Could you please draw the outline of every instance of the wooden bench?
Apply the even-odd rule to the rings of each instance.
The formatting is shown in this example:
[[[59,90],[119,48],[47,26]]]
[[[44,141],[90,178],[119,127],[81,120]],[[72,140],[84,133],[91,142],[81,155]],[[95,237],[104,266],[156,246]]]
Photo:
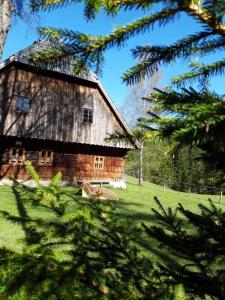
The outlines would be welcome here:
[[[100,188],[92,186],[90,183],[83,183],[81,187],[82,193],[82,197],[89,198],[96,198],[106,200],[112,200],[116,201],[119,200],[117,194],[108,189],[104,188]]]

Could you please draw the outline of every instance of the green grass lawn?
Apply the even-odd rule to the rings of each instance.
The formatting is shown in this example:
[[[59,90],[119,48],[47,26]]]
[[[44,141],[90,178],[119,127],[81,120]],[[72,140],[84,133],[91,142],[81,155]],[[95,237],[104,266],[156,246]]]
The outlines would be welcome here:
[[[198,211],[198,204],[200,203],[208,205],[207,199],[210,198],[217,204],[219,200],[219,196],[200,195],[177,192],[169,189],[165,189],[157,185],[151,183],[145,182],[143,187],[139,187],[136,179],[129,177],[127,179],[127,190],[118,189],[114,191],[120,196],[120,201],[115,206],[115,214],[124,219],[128,217],[138,222],[144,222],[147,224],[154,224],[155,220],[151,208],[156,208],[156,204],[154,200],[154,196],[157,196],[165,207],[170,207],[175,208],[179,202],[186,208],[192,211]],[[46,208],[39,208],[33,207],[28,203],[23,201],[23,199],[17,195],[16,191],[12,187],[4,186],[0,186],[0,211],[6,211],[13,215],[26,217],[27,214],[33,218],[55,218],[52,212]],[[22,240],[25,236],[25,235],[22,225],[8,221],[1,217],[0,220],[0,246],[5,246],[10,249],[21,251],[23,245]],[[62,188],[62,198],[69,200],[69,209],[72,210],[76,209],[76,201],[86,201],[76,194],[78,190],[77,188]],[[218,204],[223,210],[225,202],[225,198],[224,203]]]
[[[152,215],[151,208],[157,208],[157,205],[154,200],[154,195],[158,198],[164,207],[169,207],[176,208],[180,202],[185,208],[195,212],[199,211],[198,206],[199,203],[207,205],[209,197],[215,204],[219,203],[219,195],[207,195],[191,194],[180,192],[175,191],[167,188],[164,188],[153,183],[145,182],[143,187],[139,187],[137,179],[128,176],[127,181],[127,190],[118,190],[117,192],[121,200],[119,205],[120,207],[121,216],[128,214],[132,215],[136,220],[151,223]],[[224,199],[224,205],[221,201],[221,208],[225,207],[225,197]]]

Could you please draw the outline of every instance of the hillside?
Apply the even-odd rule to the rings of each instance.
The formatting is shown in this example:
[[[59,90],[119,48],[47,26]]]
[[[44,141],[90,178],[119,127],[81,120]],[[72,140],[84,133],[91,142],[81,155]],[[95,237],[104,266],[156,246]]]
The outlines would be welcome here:
[[[127,177],[127,190],[121,190],[117,191],[121,199],[121,204],[125,204],[124,205],[129,212],[134,214],[141,213],[146,214],[146,221],[150,212],[151,214],[151,208],[157,208],[154,199],[155,195],[161,202],[165,207],[169,207],[175,208],[180,202],[184,207],[193,211],[198,211],[198,203],[207,204],[209,198],[215,203],[219,203],[219,195],[200,195],[198,194],[179,192],[166,188],[165,189],[161,186],[148,182],[144,182],[144,186],[140,187],[138,184],[138,180],[132,177]],[[223,207],[223,199],[220,205]],[[225,203],[225,197],[224,199],[224,205]]]
[[[131,218],[135,221],[150,224],[154,224],[154,216],[152,215],[151,208],[156,207],[154,196],[157,196],[165,207],[170,207],[175,208],[179,202],[187,208],[193,211],[198,211],[198,203],[207,204],[207,199],[210,198],[217,204],[220,196],[199,195],[177,192],[169,189],[165,189],[157,185],[151,183],[145,182],[143,187],[139,187],[136,179],[128,176],[127,181],[127,190],[114,190],[120,196],[120,201],[115,204],[115,214],[122,218]],[[13,187],[1,186],[0,189],[0,211],[6,211],[13,215],[20,215],[24,217],[28,215],[34,218],[56,218],[47,208],[33,208],[27,201],[23,202],[23,195],[19,194]],[[12,249],[16,249],[20,252],[22,245],[22,240],[24,237],[24,232],[21,225],[7,221],[0,217],[0,244]],[[78,188],[62,188],[62,198],[63,198],[69,201],[70,210],[76,209],[76,201],[87,201],[76,195]],[[219,207],[224,208],[223,201]]]

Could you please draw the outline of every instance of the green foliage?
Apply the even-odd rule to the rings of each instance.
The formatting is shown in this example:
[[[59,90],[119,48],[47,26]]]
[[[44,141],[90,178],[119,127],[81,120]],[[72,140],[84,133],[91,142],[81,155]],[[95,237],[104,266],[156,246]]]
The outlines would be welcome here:
[[[224,176],[222,171],[220,171],[213,165],[199,158],[203,157],[204,152],[194,146],[182,146],[172,152],[167,153],[170,146],[166,141],[159,141],[145,142],[144,146],[143,163],[143,176],[145,181],[153,182],[153,183],[171,188],[175,190],[186,192],[190,191],[193,193],[205,193],[212,194],[217,193],[224,185]],[[137,150],[130,151],[126,157],[126,174],[139,178],[139,153]]]
[[[0,242],[12,250],[2,250],[0,257],[0,287],[5,290],[3,300],[31,299],[30,294],[39,299],[80,299],[143,299],[145,294],[147,299],[172,300],[177,284],[172,285],[162,281],[157,267],[150,261],[168,262],[170,252],[162,243],[160,247],[143,232],[139,223],[144,221],[148,226],[154,225],[159,226],[159,220],[148,210],[152,207],[158,208],[153,200],[153,195],[157,194],[165,207],[171,206],[175,209],[179,199],[191,212],[199,213],[197,203],[206,204],[206,196],[194,194],[190,197],[186,194],[166,189],[165,193],[159,186],[146,182],[141,189],[134,178],[129,178],[127,191],[122,189],[117,191],[121,200],[115,203],[100,202],[93,199],[87,200],[77,197],[77,188],[60,188],[59,202],[66,203],[66,208],[63,214],[59,215],[53,204],[50,208],[33,201],[36,189],[24,188],[21,184],[10,187],[0,187],[1,209],[8,210],[0,220]],[[106,295],[99,291],[95,283],[99,276],[94,271],[101,272],[101,282],[107,280],[106,286],[109,290]],[[10,279],[13,285],[11,294],[16,294],[11,298],[5,293]],[[214,196],[213,200],[216,205],[223,208],[223,204],[217,204],[219,196]],[[202,300],[195,295],[191,298],[187,293],[187,299]],[[156,255],[164,249],[165,255]],[[49,293],[43,290],[49,284]],[[89,280],[95,278],[94,285]],[[143,286],[140,294],[139,285]],[[30,269],[26,273],[25,266]],[[149,285],[146,286],[146,278]],[[186,285],[183,286],[186,292]]]
[[[30,161],[26,161],[25,164],[25,166],[26,170],[34,182],[37,186],[39,188],[43,187],[40,184],[40,178],[38,174]]]
[[[150,259],[141,252],[138,244],[141,234],[141,228],[127,219],[122,221],[115,215],[114,204],[103,204],[93,199],[87,201],[81,200],[76,211],[70,210],[68,205],[62,200],[58,189],[52,189],[58,186],[61,176],[57,175],[52,181],[49,188],[44,187],[39,183],[38,189],[29,189],[16,182],[14,187],[17,200],[20,205],[20,216],[14,216],[7,212],[1,212],[5,219],[11,222],[20,224],[25,232],[24,247],[21,253],[1,248],[0,253],[0,296],[6,299],[46,299],[139,299],[146,297],[151,298],[157,294],[156,286],[158,280],[152,280],[154,269]],[[24,204],[24,195],[26,195],[25,201],[29,201],[33,207],[47,209],[56,217],[49,219],[33,218],[26,212]],[[31,165],[27,163],[31,175],[38,179]],[[58,212],[61,205],[65,208]],[[41,200],[36,201],[37,197]],[[73,197],[70,201],[74,201]]]
[[[181,93],[173,90],[163,91],[158,90],[149,100],[154,103],[152,110],[164,109],[167,113],[165,115],[159,118],[152,117],[151,119],[142,120],[142,124],[145,124],[150,130],[155,128],[157,126],[160,136],[170,138],[172,143],[176,144],[177,146],[184,145],[195,145],[206,152],[201,154],[207,161],[212,162],[219,168],[225,169],[224,161],[225,145],[223,134],[225,129],[225,107],[223,97],[205,90],[198,92],[191,88],[189,89],[183,89]]]
[[[119,12],[120,9],[140,9],[144,10],[150,7],[149,1],[142,0],[134,1],[136,2],[128,1],[118,1],[116,2],[112,0],[94,0],[96,1],[88,0],[84,0],[83,2],[85,6],[84,11],[88,20],[94,19],[94,18],[99,11],[100,8],[102,8],[109,14],[114,15]],[[58,7],[62,7],[62,5],[67,5],[79,2],[81,2],[76,0],[72,1],[68,1],[58,0],[52,1],[40,0],[38,1],[33,1],[32,4],[34,8],[35,9],[39,10],[40,9],[46,10],[47,9],[54,9]]]
[[[180,284],[176,286],[175,289],[175,293],[174,300],[184,300],[188,299],[186,297],[186,293],[185,293],[183,285]]]
[[[65,45],[55,56],[56,60],[64,55],[73,54],[77,60],[77,64],[74,68],[78,74],[85,65],[100,72],[104,61],[104,52],[112,47],[119,48],[126,45],[129,39],[153,30],[157,26],[165,27],[176,19],[180,15],[184,13],[195,19],[202,25],[197,32],[184,37],[169,45],[148,45],[138,46],[132,50],[133,57],[139,62],[123,75],[123,80],[128,83],[140,82],[141,78],[152,74],[159,69],[160,65],[170,64],[179,58],[189,59],[194,55],[206,56],[224,48],[225,27],[223,19],[225,8],[224,1],[184,1],[186,0],[166,1],[124,0],[117,1],[107,0],[85,0],[81,1],[55,0],[51,1],[47,0],[31,0],[31,6],[34,11],[43,10],[49,10],[81,2],[84,4],[84,17],[89,21],[93,21],[102,8],[108,16],[115,15],[122,10],[137,10],[143,15],[139,19],[127,24],[119,26],[107,35],[99,36],[92,36],[74,31],[54,28],[41,28],[40,33],[45,37],[64,41]],[[186,81],[189,79],[202,79],[214,75],[223,74],[225,65],[223,60],[207,65],[202,66],[174,79],[174,82],[178,83]],[[38,58],[46,61],[49,57],[47,52],[43,52]],[[55,58],[51,54],[51,59]]]
[[[59,186],[62,180],[62,173],[60,172],[58,172],[53,178],[50,183],[51,188],[57,189]]]
[[[195,213],[187,210],[180,204],[174,212],[171,208],[165,209],[156,197],[158,206],[158,210],[153,209],[159,224],[151,227],[144,226],[147,233],[151,238],[153,237],[160,243],[159,252],[159,256],[165,255],[165,250],[168,254],[168,258],[163,259],[159,265],[161,277],[161,280],[172,285],[183,285],[186,292],[202,299],[207,295],[219,299],[225,299],[224,287],[225,257],[224,228],[225,214],[222,210],[218,208],[210,201],[210,206],[199,205],[200,210],[200,214]]]
[[[37,187],[36,191],[35,192],[32,196],[29,192],[27,196],[32,198],[35,202],[47,207],[52,207],[50,206],[54,205],[55,212],[57,210],[58,214],[62,214],[65,208],[65,203],[59,203],[59,198],[60,192],[59,188],[62,178],[62,173],[58,172],[52,179],[48,187],[46,187],[42,186],[40,182],[40,178],[37,172],[30,161],[26,161],[25,164],[26,169],[32,180],[33,180]]]

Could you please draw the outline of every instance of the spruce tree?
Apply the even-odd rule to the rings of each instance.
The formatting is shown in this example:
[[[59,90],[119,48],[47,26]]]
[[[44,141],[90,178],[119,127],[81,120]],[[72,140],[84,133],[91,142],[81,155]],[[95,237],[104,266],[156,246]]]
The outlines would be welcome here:
[[[156,126],[162,137],[170,138],[171,145],[172,149],[178,148],[182,145],[195,145],[203,150],[202,157],[209,162],[211,162],[212,167],[224,170],[225,166],[224,156],[225,154],[225,140],[224,136],[225,124],[225,104],[223,96],[210,92],[207,90],[197,91],[192,88],[186,89],[183,88],[181,91],[170,91],[172,90],[162,91],[159,90],[148,100],[155,104],[151,108],[154,113],[154,110],[164,109],[166,113],[160,118],[150,111],[151,118],[142,120],[142,124],[150,130],[155,130]]]
[[[174,212],[171,208],[165,209],[156,197],[155,199],[158,204],[158,210],[152,209],[157,219],[158,226],[148,227],[144,225],[146,231],[149,236],[155,238],[159,244],[158,253],[159,257],[164,257],[159,264],[160,272],[160,277],[163,282],[169,285],[177,285],[182,284],[187,294],[192,299],[207,299],[207,294],[212,299],[225,299],[225,243],[224,239],[225,231],[225,213],[209,200],[209,205],[199,205],[200,213],[194,213],[186,209],[180,204]]]

